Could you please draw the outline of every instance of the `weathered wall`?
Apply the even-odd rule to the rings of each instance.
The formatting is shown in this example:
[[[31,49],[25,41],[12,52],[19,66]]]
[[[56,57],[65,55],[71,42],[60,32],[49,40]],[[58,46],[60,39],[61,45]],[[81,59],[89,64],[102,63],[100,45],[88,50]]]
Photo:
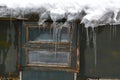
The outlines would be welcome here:
[[[23,71],[23,75],[22,78],[23,76],[22,80],[74,80],[74,74],[69,72],[57,71],[36,71],[30,70],[28,71]]]
[[[8,72],[13,72],[17,71],[16,67],[17,69],[17,60],[18,46],[18,30],[19,28],[17,27],[20,27],[15,24],[18,22],[10,21],[0,21],[0,73],[1,75],[8,74]]]
[[[81,45],[80,43],[81,47],[80,51],[81,53],[81,71],[79,75],[82,76],[96,78],[94,77],[105,78],[120,78],[120,38],[119,33],[120,35],[120,29],[119,25],[115,28],[117,29],[113,28],[116,26],[103,26],[96,28],[95,33],[96,31],[96,58],[95,55],[94,45],[93,43],[92,32],[91,33],[92,29],[89,29],[89,30],[89,34],[91,34],[89,39],[90,44],[89,45],[85,44],[87,43],[86,31],[85,28],[81,28]],[[96,66],[95,63],[95,57],[96,59]]]

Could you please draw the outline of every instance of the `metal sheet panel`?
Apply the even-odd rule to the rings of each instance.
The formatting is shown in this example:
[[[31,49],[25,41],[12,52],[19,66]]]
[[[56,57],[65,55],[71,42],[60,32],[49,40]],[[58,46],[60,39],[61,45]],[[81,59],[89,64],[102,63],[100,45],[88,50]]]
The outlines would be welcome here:
[[[0,21],[0,75],[4,75],[3,76],[10,74],[9,73],[13,73],[11,74],[10,75],[14,74],[12,75],[15,76],[18,74],[17,70],[17,66],[18,60],[17,61],[18,56],[17,58],[18,52],[18,43],[19,45],[18,40],[18,31],[19,27],[15,25],[18,23],[14,21],[13,22],[11,21],[12,22],[8,21]]]
[[[47,72],[43,71],[39,72],[40,71],[23,71],[22,80],[74,80],[74,73],[67,72],[57,71],[45,71]]]
[[[93,39],[91,36],[93,35],[93,32],[91,28],[89,30],[89,45],[87,45],[87,38],[86,29],[84,28],[82,28],[83,31],[81,33],[81,50],[80,48],[81,56],[81,71],[80,75],[89,77],[93,77],[96,78],[94,77],[107,78],[120,78],[120,35],[119,37],[120,31],[120,27],[119,27],[120,25],[116,25],[118,26],[101,26],[95,29],[96,39],[96,53],[95,55],[95,50],[94,46]],[[82,35],[83,34],[85,35]]]

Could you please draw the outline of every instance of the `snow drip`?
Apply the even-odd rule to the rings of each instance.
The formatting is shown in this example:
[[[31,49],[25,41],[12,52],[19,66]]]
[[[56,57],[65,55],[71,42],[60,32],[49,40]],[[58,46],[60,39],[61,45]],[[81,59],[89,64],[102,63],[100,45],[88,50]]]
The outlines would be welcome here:
[[[94,64],[95,62],[95,68],[97,64],[97,48],[96,39],[96,35],[95,28],[92,28],[93,34],[93,41],[94,53],[94,62],[95,60]]]
[[[97,46],[96,39],[97,41],[96,33],[97,35],[96,30],[96,28],[94,27],[90,28],[86,28],[86,45],[87,47],[91,46],[91,42],[93,46],[93,47],[94,61],[94,65],[96,69],[97,61]]]

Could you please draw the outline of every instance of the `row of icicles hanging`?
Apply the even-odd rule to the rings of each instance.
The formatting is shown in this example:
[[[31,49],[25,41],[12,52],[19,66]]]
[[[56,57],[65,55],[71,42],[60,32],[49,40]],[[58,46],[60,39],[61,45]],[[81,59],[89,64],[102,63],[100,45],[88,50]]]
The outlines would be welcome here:
[[[97,40],[96,42],[97,38],[97,34],[96,29],[95,27],[91,27],[92,29],[92,37],[91,36],[91,32],[90,34],[89,28],[86,28],[86,44],[89,48],[90,43],[90,39],[92,38],[92,40],[94,52],[94,63],[96,68],[97,64],[97,56],[98,58],[97,53]],[[110,33],[110,40],[115,39],[116,39],[117,33],[117,26],[113,25],[109,25]],[[104,24],[104,26],[105,26],[105,25]]]
[[[97,46],[96,41],[96,36],[95,27],[92,27],[93,39],[94,55],[95,61],[94,63],[96,68],[97,62],[97,48],[96,44]],[[50,17],[48,14],[48,12],[47,12],[41,16],[42,21],[39,21],[38,24],[40,25],[44,23],[46,19],[49,19]],[[56,16],[52,15],[51,19],[52,17],[54,30],[53,31],[57,29],[56,27],[56,23],[57,19]],[[86,34],[87,38],[86,41],[87,45],[91,44],[89,43],[90,41],[89,40],[90,36],[89,35],[89,31],[87,27],[86,30]],[[116,37],[116,27],[111,28],[111,27],[109,28],[113,30],[112,33],[113,36]],[[65,24],[61,27],[62,26],[58,27],[62,29],[62,27],[69,27],[70,26],[69,22],[65,22]],[[12,25],[12,21],[13,13],[12,8],[11,10],[10,22]],[[24,18],[24,14],[25,14],[23,9],[22,16]],[[56,46],[58,45],[55,45],[55,56],[57,51],[56,50]],[[24,24],[24,19],[23,21]]]

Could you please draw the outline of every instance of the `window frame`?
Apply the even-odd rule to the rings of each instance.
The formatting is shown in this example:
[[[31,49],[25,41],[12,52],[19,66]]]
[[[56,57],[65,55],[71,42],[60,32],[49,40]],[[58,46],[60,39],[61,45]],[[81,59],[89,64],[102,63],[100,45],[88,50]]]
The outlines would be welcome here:
[[[77,45],[76,43],[77,48],[75,49],[74,50],[71,46],[73,45],[71,43],[73,35],[71,34],[73,34],[72,29],[74,26],[74,24],[71,25],[70,31],[69,35],[70,39],[69,41],[71,42],[49,42],[47,43],[54,44],[69,45],[70,45],[70,57],[68,58],[70,58],[69,62],[69,66],[65,66],[55,65],[45,65],[41,64],[43,65],[39,64],[40,65],[36,64],[38,65],[34,64],[28,64],[29,60],[28,62],[28,50],[29,50],[28,46],[26,46],[27,43],[29,43],[29,28],[32,28],[29,26],[32,26],[28,23],[26,24],[25,25],[25,35],[26,33],[25,38],[25,46],[24,44],[25,53],[26,57],[24,58],[26,58],[25,63],[26,66],[29,67],[38,67],[38,68],[42,67],[43,68],[44,66],[44,69],[57,70],[61,70],[75,72],[79,72],[79,64],[80,66],[79,59],[79,53],[80,55],[79,50],[79,36],[76,37],[78,37],[77,40]],[[71,54],[74,52],[72,51],[76,51],[75,56],[76,54],[76,63],[75,61],[76,65],[76,68],[72,68],[71,64],[72,66],[71,62],[72,64],[72,58],[71,60],[72,56]],[[34,41],[30,41],[31,44],[35,44],[33,43],[38,44],[42,44],[43,42],[43,44],[47,42]],[[37,26],[37,28],[40,26],[36,25],[31,27],[34,28],[32,27],[36,28]]]

